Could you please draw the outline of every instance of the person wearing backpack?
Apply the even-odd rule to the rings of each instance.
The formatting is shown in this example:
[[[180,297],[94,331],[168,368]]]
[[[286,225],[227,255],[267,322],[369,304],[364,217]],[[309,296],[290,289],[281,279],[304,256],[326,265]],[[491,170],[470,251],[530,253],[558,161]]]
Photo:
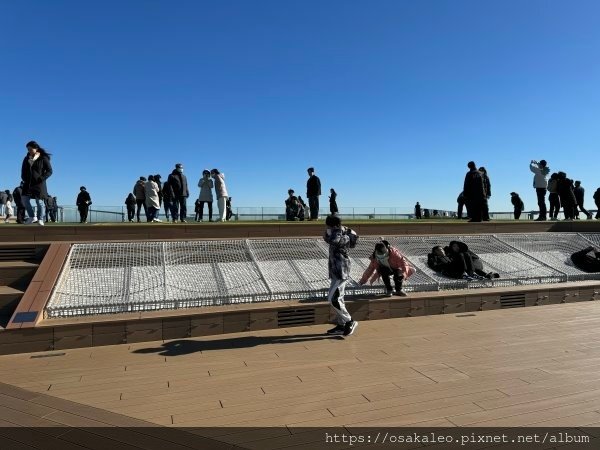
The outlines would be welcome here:
[[[396,295],[405,297],[407,295],[402,289],[403,282],[417,271],[398,249],[390,245],[389,241],[383,240],[376,244],[374,251],[370,258],[371,262],[360,279],[359,284],[363,285],[369,280],[371,284],[381,277],[386,288],[386,296],[392,296],[394,291],[392,289],[390,277],[393,277]]]
[[[330,335],[338,335],[349,336],[355,332],[358,322],[353,320],[346,308],[344,300],[345,288],[350,276],[350,261],[348,250],[355,247],[358,240],[358,235],[351,229],[343,226],[339,216],[330,215],[326,219],[326,224],[327,228],[323,238],[329,246],[328,267],[330,282],[330,287],[328,293],[328,301],[335,311],[337,325],[326,333]]]

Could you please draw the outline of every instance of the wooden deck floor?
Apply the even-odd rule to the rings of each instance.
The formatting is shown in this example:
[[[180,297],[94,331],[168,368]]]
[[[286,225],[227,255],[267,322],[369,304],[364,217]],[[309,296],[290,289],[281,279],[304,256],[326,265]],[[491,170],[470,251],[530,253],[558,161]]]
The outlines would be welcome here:
[[[225,335],[179,341],[146,343],[0,357],[0,379],[5,383],[25,390],[35,398],[40,394],[94,407],[106,415],[110,412],[165,426],[222,427],[202,431],[223,441],[259,449],[280,448],[285,435],[307,427],[418,426],[571,427],[600,426],[600,301],[452,315],[443,315],[361,322],[355,335],[346,339],[322,335],[327,326],[314,326]],[[9,413],[16,408],[9,395],[0,394],[0,420],[20,424],[30,415],[52,420],[61,415],[22,407],[17,417]],[[247,427],[289,427],[243,433],[231,427]]]

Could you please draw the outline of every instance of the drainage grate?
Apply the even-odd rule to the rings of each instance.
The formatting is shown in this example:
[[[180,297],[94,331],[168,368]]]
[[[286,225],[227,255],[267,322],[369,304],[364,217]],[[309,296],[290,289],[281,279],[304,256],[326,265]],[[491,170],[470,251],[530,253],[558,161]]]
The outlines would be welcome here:
[[[501,295],[500,298],[501,308],[510,308],[525,307],[525,294],[524,293],[520,294],[509,294]]]
[[[298,309],[283,310],[278,312],[278,327],[285,327],[297,325],[311,325],[315,323],[315,308],[302,308]]]

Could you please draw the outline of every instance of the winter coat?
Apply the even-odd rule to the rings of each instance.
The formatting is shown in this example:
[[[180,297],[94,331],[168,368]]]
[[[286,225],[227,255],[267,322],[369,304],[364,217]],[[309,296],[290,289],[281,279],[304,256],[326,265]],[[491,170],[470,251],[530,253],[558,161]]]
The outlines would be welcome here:
[[[511,202],[514,207],[515,210],[518,210],[523,211],[525,207],[524,208],[524,204],[520,196],[516,195],[515,196],[511,196]]]
[[[85,190],[82,190],[78,195],[76,200],[76,204],[79,208],[88,206],[93,203],[92,202],[90,194]]]
[[[550,172],[549,166],[544,168],[540,167],[537,163],[530,163],[530,169],[534,174],[533,187],[537,189],[537,188],[541,188],[546,189],[548,183],[547,176]]]
[[[126,206],[130,207],[134,207],[136,204],[136,200],[135,196],[131,193],[130,193],[125,200],[125,202]]]
[[[203,177],[198,181],[198,187],[200,187],[200,191],[199,200],[205,202],[212,202],[213,200],[212,188],[214,187],[214,181],[209,177],[208,179]]]
[[[163,200],[166,202],[172,202],[175,198],[175,194],[172,187],[170,182],[167,179],[167,181],[163,183],[162,189],[163,195]]]
[[[328,229],[324,236],[324,240],[329,244],[329,249],[328,266],[330,279],[347,280],[350,275],[350,259],[348,255],[348,249],[355,247],[358,237],[356,233],[345,227]]]
[[[176,198],[182,197],[189,198],[189,192],[187,178],[183,173],[179,173],[176,168],[168,177],[168,181],[171,187]]]
[[[581,186],[573,188],[573,191],[578,205],[583,205],[584,201],[584,197],[585,191],[583,187]]]
[[[222,173],[220,173],[215,175],[214,181],[215,191],[217,199],[223,198],[227,198],[228,194],[227,189],[225,183],[225,175]]]
[[[147,207],[152,207],[156,209],[160,209],[159,189],[157,183],[154,181],[147,181],[145,184],[145,188],[146,196],[145,203]]]
[[[469,202],[482,202],[486,197],[486,193],[483,178],[481,173],[477,169],[473,169],[468,172],[465,177],[463,193],[466,201]]]
[[[464,253],[469,254],[471,258],[473,263],[473,270],[483,270],[483,264],[478,256],[468,248],[467,244],[460,241],[451,241],[448,247],[445,247],[444,250],[446,254],[451,260],[455,260],[457,258],[458,254],[452,251],[452,247],[454,243],[458,244],[459,248],[459,253]]]
[[[311,175],[307,181],[307,197],[313,197],[320,196],[321,194],[321,186],[320,179],[315,175]]]
[[[136,200],[145,200],[146,195],[145,192],[145,182],[141,180],[138,180],[134,186],[133,190],[133,194],[134,194]]]
[[[339,212],[336,200],[337,199],[337,195],[336,193],[332,193],[329,200],[330,206],[330,211],[332,214],[337,213]]]
[[[576,253],[571,254],[571,259],[575,266],[581,270],[588,273],[596,273],[600,272],[600,253],[595,253],[594,247],[589,247]],[[590,254],[593,250],[595,255]]]
[[[600,204],[600,188],[596,190],[593,196],[594,199],[596,204]],[[13,194],[14,196],[14,193]]]
[[[558,193],[558,179],[556,178],[554,179],[552,179],[548,180],[547,188],[548,192],[553,193]]]
[[[49,156],[44,153],[38,153],[39,157],[31,165],[29,162],[29,155],[25,156],[22,165],[21,177],[24,183],[23,188],[23,195],[24,195],[34,198],[45,199],[48,195],[46,181],[52,174],[52,168]]]
[[[0,205],[6,204],[8,200],[8,196],[4,191],[0,191]]]
[[[430,253],[428,256],[428,266],[436,272],[439,273],[445,273],[447,268],[452,265],[452,260],[447,256],[440,256]],[[461,274],[462,276],[462,271]]]
[[[400,270],[405,281],[407,279],[417,271],[402,254],[399,250],[391,246],[388,247],[389,253],[388,263],[393,270]],[[371,261],[368,267],[365,271],[360,280],[360,284],[364,284],[370,278],[370,283],[373,284],[373,282],[380,278],[379,263],[376,257],[373,254],[370,258]]]
[[[195,213],[200,214],[202,211],[201,204],[202,200],[198,199],[195,202],[194,207],[195,205]]]
[[[487,174],[483,173],[482,172],[482,176],[483,184],[487,198],[491,197],[491,183],[489,178]]]
[[[22,188],[19,186],[13,190],[13,197],[15,202],[17,206],[17,208],[19,208],[23,207],[22,204]]]

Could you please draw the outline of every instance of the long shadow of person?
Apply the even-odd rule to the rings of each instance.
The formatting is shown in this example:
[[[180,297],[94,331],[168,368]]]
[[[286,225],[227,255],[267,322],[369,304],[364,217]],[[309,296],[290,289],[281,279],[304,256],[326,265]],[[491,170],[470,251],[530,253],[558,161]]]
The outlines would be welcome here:
[[[136,349],[132,353],[142,354],[157,353],[162,356],[179,356],[199,352],[214,350],[234,349],[247,348],[268,344],[280,344],[326,340],[343,340],[344,338],[338,335],[328,336],[309,334],[304,335],[263,336],[254,336],[227,338],[206,341],[187,339],[164,342],[161,347]]]

